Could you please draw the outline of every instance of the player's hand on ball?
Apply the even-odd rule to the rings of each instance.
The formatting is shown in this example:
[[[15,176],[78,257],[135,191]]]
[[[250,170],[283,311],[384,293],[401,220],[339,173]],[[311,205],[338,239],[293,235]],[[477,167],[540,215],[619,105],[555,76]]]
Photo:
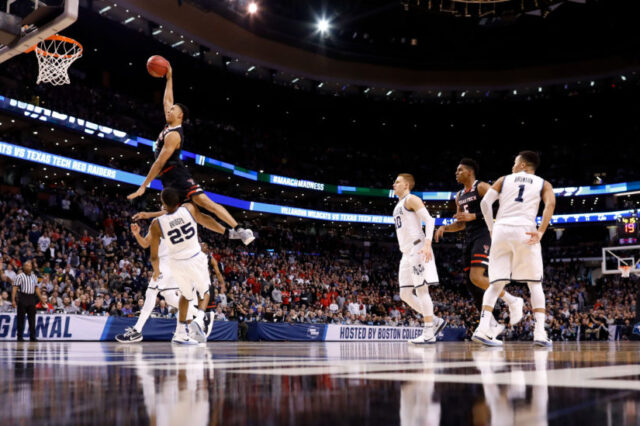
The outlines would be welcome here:
[[[140,187],[138,190],[133,193],[128,195],[127,198],[127,199],[132,200],[141,196],[145,193],[146,189],[145,187]]]
[[[462,222],[466,222],[475,220],[476,218],[475,214],[474,213],[460,212],[456,213],[453,217],[457,220]]]
[[[428,262],[432,260],[433,258],[433,253],[432,248],[430,244],[425,244],[425,245],[420,251],[420,255],[421,253],[424,257],[426,262]]]
[[[167,72],[165,76],[167,80],[171,79],[172,77],[172,68],[169,62]]]
[[[540,242],[543,235],[540,231],[536,231],[534,232],[527,232],[526,234],[530,236],[530,238],[527,242],[528,245],[534,245]]]
[[[435,242],[439,242],[439,240],[441,237],[442,239],[445,232],[444,226],[440,226],[436,231],[434,235]]]

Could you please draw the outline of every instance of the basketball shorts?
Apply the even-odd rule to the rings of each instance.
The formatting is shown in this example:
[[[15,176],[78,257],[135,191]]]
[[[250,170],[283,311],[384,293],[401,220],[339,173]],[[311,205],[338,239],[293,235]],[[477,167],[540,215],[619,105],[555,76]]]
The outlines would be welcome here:
[[[419,252],[425,244],[421,241],[415,245],[407,252],[403,253],[399,269],[399,284],[400,288],[409,287],[419,287],[423,285],[435,285],[439,283],[438,274],[434,257],[430,262],[425,262],[424,255]]]
[[[541,250],[541,244],[527,245],[530,236],[525,233],[536,231],[536,226],[513,226],[496,224],[493,230],[491,248],[489,258],[489,279],[491,283],[515,281],[533,283],[542,281],[543,275],[543,266]]]
[[[156,290],[160,293],[164,291],[171,290],[178,290],[178,286],[176,282],[171,275],[171,271],[169,267],[169,259],[163,256],[164,257],[159,258],[159,263],[160,275],[158,280],[151,280],[148,285],[148,288]]]
[[[487,229],[486,232],[481,232],[476,235],[472,235],[467,238],[463,247],[463,263],[465,272],[469,271],[471,267],[482,267],[487,269],[489,264],[489,255],[491,247],[491,237]]]
[[[182,294],[187,300],[192,301],[195,295],[194,290],[201,298],[208,291],[211,283],[208,266],[207,257],[204,253],[201,252],[190,258],[182,260],[170,259],[169,266],[174,280],[177,284]]]
[[[177,189],[180,192],[180,196],[183,202],[189,202],[193,196],[204,193],[204,190],[195,181],[186,169],[175,168],[168,171],[161,176],[161,180],[163,184],[163,187],[169,187]]]

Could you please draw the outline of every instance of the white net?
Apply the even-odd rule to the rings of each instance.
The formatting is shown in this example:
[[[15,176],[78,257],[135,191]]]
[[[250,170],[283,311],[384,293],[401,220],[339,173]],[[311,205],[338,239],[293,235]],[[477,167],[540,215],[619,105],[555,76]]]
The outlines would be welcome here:
[[[82,56],[83,49],[80,43],[66,37],[55,35],[38,43],[35,49],[35,51],[39,66],[39,72],[36,84],[47,83],[54,85],[61,85],[70,83],[68,72],[69,66],[77,59]]]
[[[625,265],[620,265],[619,268],[622,278],[629,278],[630,276],[631,270],[631,266]]]

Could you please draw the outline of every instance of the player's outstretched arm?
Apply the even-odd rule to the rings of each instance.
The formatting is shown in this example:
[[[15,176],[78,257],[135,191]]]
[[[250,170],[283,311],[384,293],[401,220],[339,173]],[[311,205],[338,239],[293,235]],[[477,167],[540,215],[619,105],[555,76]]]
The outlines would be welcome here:
[[[158,249],[161,235],[161,231],[160,226],[157,220],[154,220],[151,225],[149,232],[151,237],[150,246],[150,256],[153,268],[153,279],[158,280],[160,273],[159,266]]]
[[[131,231],[139,245],[143,248],[147,249],[150,245],[151,240],[150,233],[149,233],[144,237],[141,236],[140,232],[140,228],[138,224],[132,222],[131,227]]]
[[[176,132],[170,132],[165,138],[165,142],[163,148],[151,167],[150,171],[137,191],[127,196],[130,201],[144,194],[148,185],[160,174],[164,166],[175,150],[179,147],[181,140],[179,134]]]
[[[166,75],[166,83],[164,95],[163,100],[163,104],[165,116],[168,122],[168,117],[169,111],[174,104],[173,88],[172,75],[172,69],[170,63]]]
[[[490,232],[492,232],[494,220],[492,207],[496,200],[498,200],[500,191],[501,191],[504,178],[504,176],[498,179],[488,190],[485,194],[481,202],[481,210],[483,214],[484,219]]]
[[[190,212],[197,223],[210,230],[217,233],[224,234],[225,232],[225,228],[211,217],[208,215],[201,213],[199,209],[192,204],[188,203],[184,205]]]
[[[526,233],[531,237],[527,243],[531,245],[539,243],[547,229],[554,212],[556,203],[556,198],[551,184],[547,181],[545,181],[543,186],[542,195],[542,199],[545,206],[543,212],[541,224],[536,232],[530,232]]]
[[[164,209],[156,212],[139,212],[133,215],[132,218],[135,221],[146,219],[153,219],[161,216],[167,213]]]

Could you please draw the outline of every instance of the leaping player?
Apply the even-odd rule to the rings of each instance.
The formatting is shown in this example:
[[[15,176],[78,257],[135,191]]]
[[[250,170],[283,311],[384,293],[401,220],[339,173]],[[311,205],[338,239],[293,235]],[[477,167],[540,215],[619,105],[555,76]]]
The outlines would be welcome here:
[[[402,256],[399,269],[399,276],[400,298],[414,310],[422,314],[424,322],[424,330],[422,335],[409,341],[414,344],[434,344],[440,331],[446,326],[447,322],[443,319],[434,316],[433,302],[429,293],[429,286],[439,284],[438,275],[431,245],[435,222],[428,212],[423,203],[417,196],[410,194],[411,189],[415,186],[415,180],[411,174],[403,173],[398,175],[393,185],[394,194],[399,197],[399,201],[394,209],[393,214],[398,241]],[[424,221],[426,230],[421,227]]]
[[[484,220],[480,206],[480,201],[490,188],[489,184],[475,179],[479,169],[478,163],[474,160],[469,158],[462,158],[455,172],[457,182],[465,187],[456,194],[457,212],[454,216],[455,222],[449,225],[439,227],[434,236],[436,243],[447,232],[465,231],[465,239],[463,249],[463,256],[464,272],[469,271],[469,280],[474,286],[467,286],[477,305],[478,309],[482,311],[482,293],[489,288],[489,279],[487,275],[491,237]],[[500,296],[509,307],[510,315],[510,324],[515,325],[521,320],[523,313],[523,299],[512,295],[505,291]],[[499,335],[505,328],[494,319],[492,322],[494,335]]]
[[[178,190],[182,202],[190,201],[214,214],[231,227],[229,234],[229,239],[239,239],[246,245],[250,244],[255,238],[251,230],[239,227],[237,222],[223,206],[211,200],[194,180],[179,156],[184,145],[184,135],[182,124],[188,117],[188,110],[185,105],[178,103],[174,104],[172,76],[172,70],[169,66],[166,76],[166,84],[163,101],[164,111],[167,124],[158,137],[154,153],[155,160],[143,183],[135,192],[126,197],[130,200],[142,196],[145,192],[148,185],[158,176],[161,180],[164,188],[170,187]],[[164,212],[142,214],[137,218],[151,218],[161,216]]]
[[[540,162],[538,155],[531,151],[521,151],[516,158],[510,175],[499,178],[486,193],[481,203],[482,212],[488,228],[492,236],[491,251],[489,259],[489,274],[490,286],[483,296],[483,307],[479,325],[471,339],[489,346],[501,346],[502,342],[492,332],[491,321],[493,317],[492,312],[498,296],[510,281],[524,282],[528,283],[535,320],[533,340],[536,345],[551,347],[552,343],[545,330],[545,296],[542,288],[543,266],[540,241],[548,227],[554,211],[556,202],[551,183],[534,174]],[[540,228],[536,228],[536,217],[541,199],[545,203]],[[499,199],[499,206],[496,221],[494,226],[492,204]]]

